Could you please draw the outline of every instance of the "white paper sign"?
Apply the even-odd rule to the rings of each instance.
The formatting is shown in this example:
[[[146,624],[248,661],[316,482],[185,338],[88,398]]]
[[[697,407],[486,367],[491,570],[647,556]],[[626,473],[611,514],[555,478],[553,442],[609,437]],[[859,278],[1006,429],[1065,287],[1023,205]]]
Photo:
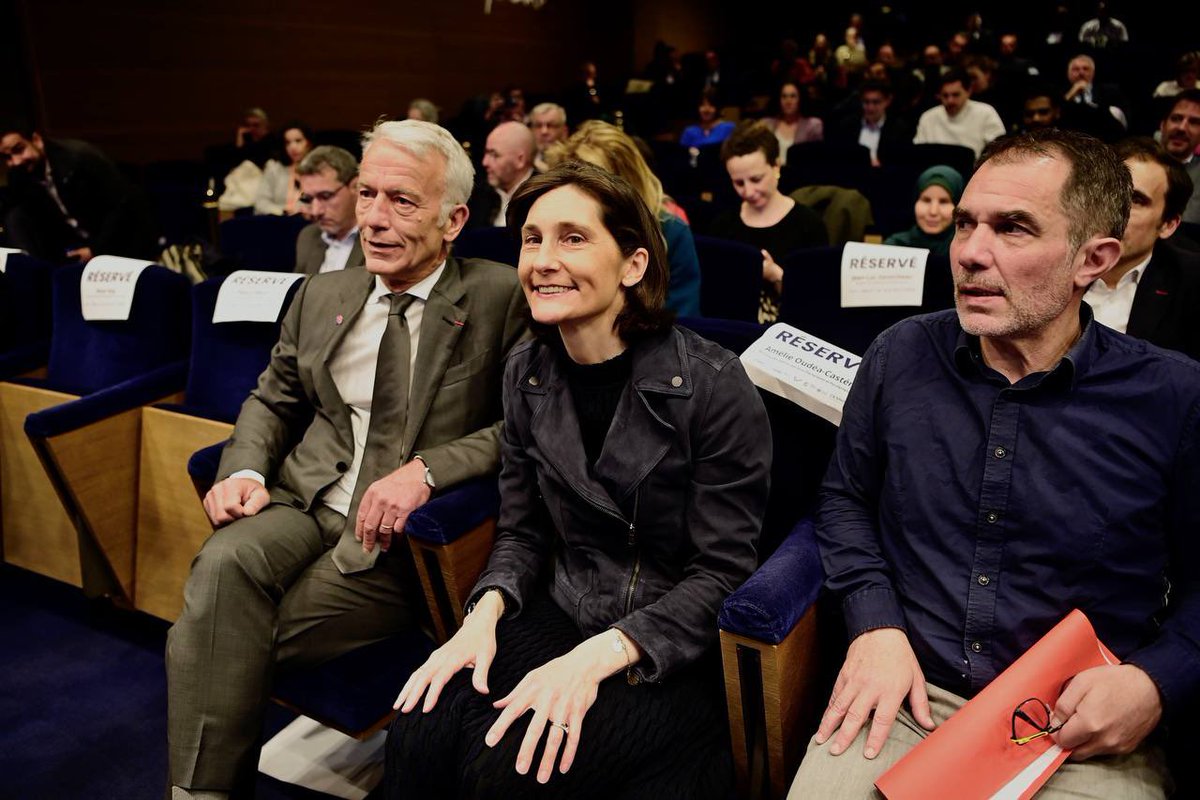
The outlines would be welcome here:
[[[304,278],[304,274],[263,271],[241,270],[229,275],[221,285],[213,315],[212,323],[248,321],[255,322],[276,322],[289,290],[295,282]]]
[[[853,242],[844,244],[841,267],[841,308],[862,307],[921,306],[928,249]]]
[[[114,256],[96,256],[88,262],[83,271],[80,284],[82,315],[87,321],[123,321],[129,318],[136,285],[142,271],[147,267],[152,266],[153,262]]]
[[[276,779],[346,800],[363,800],[382,780],[384,769],[384,746],[387,731],[380,731],[362,742],[329,728],[305,716],[299,716],[262,747],[259,764],[259,771]]]
[[[776,323],[743,353],[741,359],[752,381],[761,388],[788,399],[836,425],[840,424],[843,406],[862,358],[784,323]]]
[[[26,252],[19,249],[0,247],[0,273],[4,273],[6,269],[6,264],[8,255],[13,254],[23,254]]]

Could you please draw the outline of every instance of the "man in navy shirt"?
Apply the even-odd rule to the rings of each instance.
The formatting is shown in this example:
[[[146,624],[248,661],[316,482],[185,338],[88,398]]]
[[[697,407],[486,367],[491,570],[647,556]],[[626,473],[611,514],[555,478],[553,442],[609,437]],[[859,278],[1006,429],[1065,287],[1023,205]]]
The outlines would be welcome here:
[[[880,336],[868,351],[846,402],[836,450],[821,492],[817,532],[830,590],[841,604],[851,642],[827,709],[792,788],[792,797],[868,797],[878,776],[998,675],[1069,612],[1079,607],[1123,663],[1082,671],[1070,682],[1053,708],[1057,744],[1072,751],[1073,762],[1055,773],[1039,797],[1163,797],[1168,780],[1160,750],[1145,739],[1161,722],[1182,709],[1200,683],[1200,598],[1191,567],[1200,563],[1200,365],[1095,323],[1082,295],[1088,286],[1117,262],[1130,206],[1130,173],[1108,147],[1082,134],[1046,129],[990,144],[958,205],[951,254],[957,309],[905,320]]]

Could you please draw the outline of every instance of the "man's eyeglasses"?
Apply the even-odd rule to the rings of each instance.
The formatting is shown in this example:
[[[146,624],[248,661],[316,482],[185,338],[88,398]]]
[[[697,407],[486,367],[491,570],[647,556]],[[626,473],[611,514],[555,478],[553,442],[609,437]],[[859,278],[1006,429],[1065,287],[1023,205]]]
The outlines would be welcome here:
[[[1051,708],[1044,702],[1037,698],[1030,698],[1017,705],[1012,714],[1011,742],[1017,745],[1023,745],[1056,732],[1062,728],[1062,724],[1056,725],[1051,724]]]
[[[311,205],[316,199],[326,204],[344,188],[348,185],[343,183],[336,190],[328,190],[319,192],[313,195],[303,193],[299,195],[298,200],[300,204],[307,205]]]

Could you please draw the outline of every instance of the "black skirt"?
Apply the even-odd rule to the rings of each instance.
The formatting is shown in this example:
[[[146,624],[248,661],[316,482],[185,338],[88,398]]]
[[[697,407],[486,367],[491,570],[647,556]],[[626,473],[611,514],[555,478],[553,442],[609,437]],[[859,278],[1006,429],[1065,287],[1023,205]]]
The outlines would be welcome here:
[[[487,677],[491,695],[480,695],[471,684],[471,669],[464,669],[446,685],[434,710],[424,715],[418,707],[392,724],[386,747],[386,798],[593,798],[709,798],[727,800],[732,790],[732,764],[722,678],[716,653],[668,676],[661,684],[628,685],[624,671],[604,681],[584,721],[575,762],[565,776],[556,767],[547,785],[537,784],[536,776],[542,755],[543,737],[526,776],[515,772],[516,758],[530,718],[529,712],[513,723],[495,748],[486,747],[483,738],[500,713],[491,703],[507,695],[528,672],[573,649],[583,638],[570,618],[544,593],[528,601],[518,618],[501,621],[497,628],[497,655]]]

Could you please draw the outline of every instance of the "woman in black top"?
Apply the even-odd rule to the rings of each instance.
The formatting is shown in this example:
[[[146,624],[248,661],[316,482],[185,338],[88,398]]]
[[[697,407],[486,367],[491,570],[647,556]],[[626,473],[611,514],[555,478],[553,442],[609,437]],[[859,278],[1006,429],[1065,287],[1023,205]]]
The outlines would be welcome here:
[[[471,597],[463,627],[408,679],[396,702],[402,712],[390,732],[386,781],[390,797],[728,797],[732,775],[717,644],[717,612],[725,597],[752,572],[769,482],[770,436],[762,401],[733,353],[673,325],[663,310],[668,264],[656,218],[624,180],[588,164],[568,163],[525,183],[509,205],[509,224],[521,231],[520,276],[539,335],[509,355],[504,386],[505,424],[502,435],[501,509],[494,549]]]
[[[828,234],[823,222],[815,213],[777,190],[780,174],[779,143],[774,134],[760,122],[742,122],[722,145],[721,155],[736,192],[742,200],[740,208],[726,212],[715,219],[710,230],[711,235],[749,244],[761,250],[763,255],[763,289],[760,300],[759,323],[769,323],[777,320],[785,273],[777,261],[796,249],[828,245]]]

